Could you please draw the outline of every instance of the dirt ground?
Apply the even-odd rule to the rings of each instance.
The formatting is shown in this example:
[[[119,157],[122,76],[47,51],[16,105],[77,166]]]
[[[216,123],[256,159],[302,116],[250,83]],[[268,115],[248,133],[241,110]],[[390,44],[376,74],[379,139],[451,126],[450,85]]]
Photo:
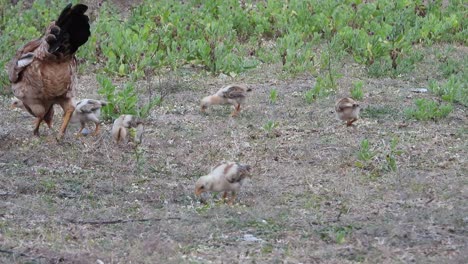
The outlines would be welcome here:
[[[113,144],[110,135],[111,123],[106,123],[99,137],[75,137],[76,126],[70,128],[65,139],[59,143],[53,140],[62,118],[56,113],[54,131],[41,127],[42,137],[32,137],[32,118],[26,113],[9,109],[9,98],[3,97],[0,102],[0,263],[466,263],[468,235],[467,195],[468,119],[466,106],[457,105],[448,117],[439,121],[418,122],[406,119],[404,112],[416,98],[437,98],[429,93],[413,93],[410,89],[427,87],[427,79],[442,78],[431,54],[443,47],[431,47],[413,74],[396,78],[369,78],[362,66],[349,62],[340,70],[343,74],[337,93],[307,105],[302,94],[313,86],[315,79],[309,75],[285,79],[278,67],[263,66],[233,78],[225,76],[212,77],[188,70],[179,72],[177,78],[184,88],[170,94],[146,121],[144,141],[140,147]],[[204,203],[194,196],[194,182],[222,160],[238,161],[253,166],[252,179],[246,182],[235,204],[231,206],[222,203],[213,195],[204,194]],[[229,106],[211,107],[206,115],[199,112],[200,98],[231,82],[247,83],[253,89],[240,116],[231,119]],[[354,127],[347,127],[336,119],[333,112],[335,100],[348,94],[353,81],[365,82],[362,117]],[[79,98],[98,98],[95,75],[80,76]],[[356,166],[362,139],[368,139],[375,156],[366,169]],[[396,159],[397,171],[382,169],[393,138],[398,138],[397,149],[402,152]],[[276,104],[269,103],[269,91],[274,87],[280,92]],[[269,121],[278,121],[278,126],[269,132],[262,127]],[[467,56],[466,48],[456,48],[453,54]]]

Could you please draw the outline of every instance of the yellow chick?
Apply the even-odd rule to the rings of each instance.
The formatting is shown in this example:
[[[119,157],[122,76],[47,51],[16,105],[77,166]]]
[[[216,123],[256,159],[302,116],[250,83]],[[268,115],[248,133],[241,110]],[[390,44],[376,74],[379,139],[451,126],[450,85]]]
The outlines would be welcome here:
[[[11,109],[21,109],[25,111],[27,111],[22,101],[16,98],[12,98],[11,101]]]
[[[126,140],[128,135],[129,135],[129,129],[132,128],[136,128],[135,139],[136,143],[141,143],[142,138],[143,134],[143,127],[142,123],[140,119],[132,115],[122,115],[114,121],[111,133],[116,143],[118,143],[122,140]]]
[[[100,119],[99,121],[101,107],[107,105],[107,102],[97,100],[89,99],[84,99],[75,104],[75,108],[70,121],[72,123],[78,123],[82,124],[78,133],[80,135],[85,126],[87,122],[91,122],[95,123],[95,130],[93,135],[97,135],[99,133],[100,125]]]
[[[347,122],[347,126],[352,126],[353,122],[357,121],[359,117],[360,107],[358,103],[354,100],[351,98],[347,97],[341,99],[337,101],[335,108],[337,116],[339,119]]]
[[[249,165],[245,165],[234,162],[222,162],[212,169],[212,171],[207,175],[203,176],[199,178],[195,185],[195,195],[200,196],[204,192],[214,191],[215,192],[220,192],[224,191],[223,199],[226,199],[228,191],[231,191],[232,196],[228,203],[231,205],[236,198],[237,192],[239,192],[242,185],[246,177],[252,177],[249,173],[251,168]]]
[[[206,97],[202,99],[201,104],[201,112],[205,112],[207,108],[211,105],[223,105],[230,104],[234,106],[234,110],[231,115],[234,117],[238,115],[240,111],[241,104],[243,104],[247,95],[247,92],[249,92],[253,89],[248,88],[243,85],[229,85],[222,88],[214,94]]]

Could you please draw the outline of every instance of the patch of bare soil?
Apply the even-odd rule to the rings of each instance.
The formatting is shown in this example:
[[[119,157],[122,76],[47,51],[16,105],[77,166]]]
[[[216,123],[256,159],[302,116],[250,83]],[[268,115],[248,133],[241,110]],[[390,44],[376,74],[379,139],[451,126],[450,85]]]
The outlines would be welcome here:
[[[105,123],[100,136],[76,138],[73,134],[79,129],[72,126],[63,142],[53,140],[62,117],[57,110],[54,132],[42,126],[40,138],[32,137],[32,118],[26,113],[9,110],[9,98],[0,98],[0,250],[0,263],[193,263],[409,263],[465,263],[467,248],[467,142],[468,120],[466,107],[458,105],[448,117],[439,121],[418,122],[406,119],[404,112],[416,98],[436,98],[429,93],[411,93],[412,88],[426,86],[427,78],[438,78],[437,68],[432,66],[431,56],[427,57],[415,74],[398,78],[369,78],[360,66],[348,62],[342,70],[345,75],[336,94],[307,105],[302,95],[314,84],[315,79],[307,75],[284,80],[276,67],[265,67],[240,75],[235,79],[197,74],[179,76],[187,86],[169,95],[161,106],[153,111],[148,119],[143,143],[137,150],[131,145],[114,145],[110,135],[111,123]],[[245,184],[234,206],[225,205],[212,195],[204,195],[204,204],[193,195],[195,181],[221,160],[239,161],[253,166],[252,179]],[[253,88],[239,118],[230,118],[230,107],[214,106],[205,115],[199,112],[199,99],[232,82],[246,83]],[[349,94],[349,89],[356,80],[365,81],[362,117],[354,127],[347,127],[336,119],[333,112],[335,99]],[[79,97],[98,98],[95,76],[80,76]],[[370,143],[370,149],[375,155],[364,169],[357,165],[360,144],[366,138]],[[398,138],[395,172],[384,166],[392,138]],[[280,95],[276,104],[269,103],[269,90],[276,87]],[[270,120],[279,125],[270,132],[262,127]]]

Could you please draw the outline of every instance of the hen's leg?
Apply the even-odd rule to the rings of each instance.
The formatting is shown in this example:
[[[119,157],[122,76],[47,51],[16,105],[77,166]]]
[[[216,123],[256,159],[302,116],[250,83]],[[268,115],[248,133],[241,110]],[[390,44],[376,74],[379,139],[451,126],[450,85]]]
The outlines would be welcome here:
[[[43,119],[38,117],[37,117],[34,122],[35,123],[34,127],[35,125],[33,132],[34,136],[38,136],[40,135],[39,132],[39,128],[41,123]]]
[[[64,135],[71,118],[72,115],[75,109],[75,108],[72,103],[71,99],[69,99],[61,103],[61,106],[64,112],[63,122],[58,135],[58,139],[64,138],[63,137]]]
[[[44,121],[45,121],[49,128],[50,129],[52,129],[53,121],[54,111],[53,104],[49,109],[44,117]]]

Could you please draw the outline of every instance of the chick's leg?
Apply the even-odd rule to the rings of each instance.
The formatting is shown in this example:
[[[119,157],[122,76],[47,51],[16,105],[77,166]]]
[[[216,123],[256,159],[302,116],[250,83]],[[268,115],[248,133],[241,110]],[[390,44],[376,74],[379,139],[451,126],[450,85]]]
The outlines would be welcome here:
[[[233,205],[234,202],[237,196],[236,191],[235,193],[233,190],[232,195],[228,202],[229,205]]]
[[[352,126],[352,125],[356,120],[357,122],[357,118],[354,118],[348,121],[347,122],[347,126]]]
[[[226,201],[227,196],[227,192],[226,190],[223,194],[223,198],[222,196],[223,201]]]
[[[93,134],[93,136],[95,136],[99,134],[100,128],[100,123],[98,122],[96,123],[95,124],[95,130]]]
[[[239,110],[240,112],[240,104],[236,104],[238,105],[234,105],[234,110],[231,115],[233,117],[237,117],[238,115]]]

